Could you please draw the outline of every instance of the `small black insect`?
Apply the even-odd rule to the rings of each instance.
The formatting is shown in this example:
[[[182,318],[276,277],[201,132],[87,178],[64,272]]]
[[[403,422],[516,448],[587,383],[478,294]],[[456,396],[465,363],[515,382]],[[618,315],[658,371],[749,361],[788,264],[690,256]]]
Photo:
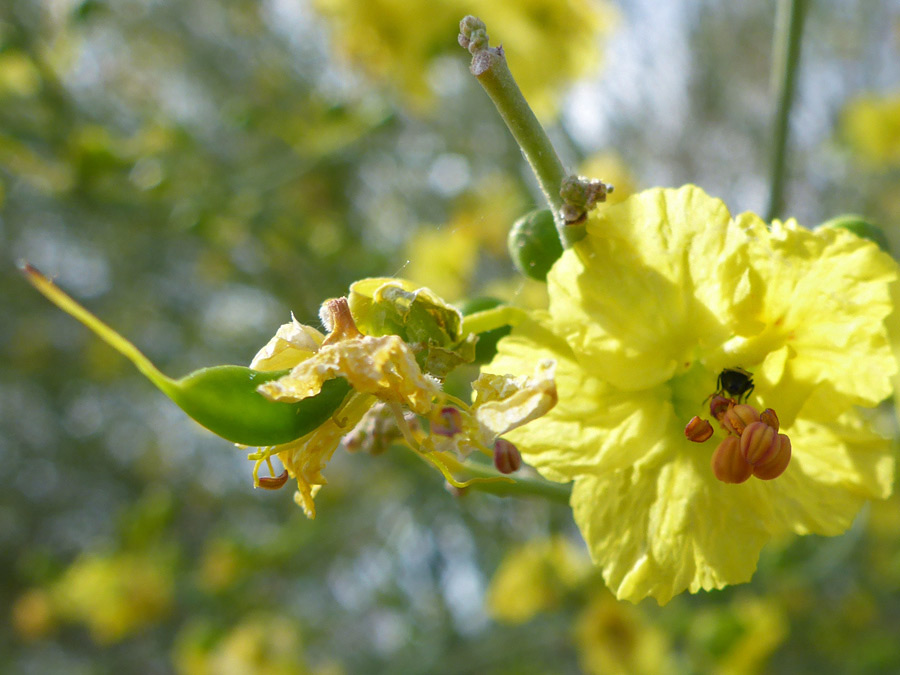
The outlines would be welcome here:
[[[734,397],[739,403],[742,399],[747,400],[755,387],[753,382],[751,373],[739,367],[733,368],[724,368],[717,378],[717,393],[726,393],[730,396]]]

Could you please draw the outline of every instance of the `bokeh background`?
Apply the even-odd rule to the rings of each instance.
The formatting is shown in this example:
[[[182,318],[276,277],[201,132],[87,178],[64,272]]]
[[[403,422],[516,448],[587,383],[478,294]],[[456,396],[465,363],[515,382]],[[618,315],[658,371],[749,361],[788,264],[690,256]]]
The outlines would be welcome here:
[[[454,302],[485,294],[533,307],[544,301],[542,286],[516,276],[505,254],[505,235],[513,219],[542,202],[518,150],[467,69],[468,55],[456,45],[457,23],[468,12],[483,17],[568,165],[616,185],[616,200],[642,187],[696,183],[738,211],[766,209],[773,97],[768,86],[776,2],[576,0],[7,0],[0,4],[0,618],[0,673],[649,673],[668,672],[879,673],[900,671],[900,500],[872,504],[843,537],[793,539],[768,546],[752,583],[698,596],[681,595],[666,606],[617,604],[589,564],[567,508],[544,502],[447,493],[437,474],[398,449],[376,457],[339,451],[329,467],[316,521],[307,521],[285,491],[254,491],[245,454],[193,424],[120,357],[30,289],[15,269],[16,259],[30,260],[175,376],[215,363],[246,363],[290,315],[314,324],[319,303],[364,276],[400,275],[428,285]],[[808,10],[791,125],[785,215],[811,227],[841,213],[858,213],[881,225],[895,247],[900,242],[900,8],[893,0],[820,0]],[[883,411],[885,433],[894,433],[893,407]]]

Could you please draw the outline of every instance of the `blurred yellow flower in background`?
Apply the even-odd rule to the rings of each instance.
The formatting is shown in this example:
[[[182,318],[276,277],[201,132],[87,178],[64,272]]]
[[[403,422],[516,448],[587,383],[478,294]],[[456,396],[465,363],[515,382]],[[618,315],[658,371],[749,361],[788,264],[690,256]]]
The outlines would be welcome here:
[[[111,555],[93,553],[84,555],[76,560],[49,590],[54,613],[64,620],[86,623],[95,642],[102,644],[116,643],[137,631],[160,620],[168,614],[172,607],[174,591],[173,566],[170,556],[160,553],[119,553]]]
[[[430,83],[429,65],[443,55],[459,56],[455,38],[460,20],[468,14],[476,14],[490,27],[497,26],[491,38],[506,49],[510,66],[524,94],[537,114],[543,118],[557,113],[562,86],[598,68],[601,58],[601,39],[610,29],[616,17],[614,8],[599,0],[569,0],[562,2],[547,0],[495,0],[489,3],[478,3],[471,0],[437,0],[426,3],[409,0],[372,0],[365,2],[350,0],[315,0],[314,6],[331,22],[335,49],[352,63],[377,79],[397,85],[407,102],[421,110],[427,109],[434,101],[434,90]]]
[[[636,191],[637,185],[636,180],[622,158],[612,152],[603,151],[590,156],[583,161],[579,167],[578,173],[589,178],[602,181],[613,186],[614,190],[606,195],[605,204],[610,205],[620,203],[630,196]]]
[[[851,101],[845,108],[842,115],[841,125],[843,134],[852,149],[861,159],[877,168],[885,168],[900,165],[900,92],[888,95],[866,95]]]
[[[526,622],[538,613],[558,608],[566,594],[570,593],[583,584],[592,571],[590,562],[582,549],[563,536],[558,535],[547,539],[530,541],[508,552],[492,577],[486,596],[486,608],[491,617],[500,622],[514,624]]]
[[[579,654],[579,661],[584,672],[594,675],[661,675],[676,671],[665,633],[649,621],[638,608],[619,602],[606,590],[597,590],[590,598],[586,606],[577,618],[575,626],[575,639]]]
[[[329,664],[314,669],[308,665],[303,646],[302,635],[298,622],[291,617],[264,613],[256,613],[248,616],[238,624],[223,632],[219,631],[200,621],[188,625],[178,636],[173,654],[173,659],[176,671],[182,675],[253,675],[257,674],[276,675],[340,675],[342,668]]]
[[[788,624],[783,610],[775,598],[757,598],[741,595],[727,605],[702,608],[692,616],[688,638],[694,652],[697,665],[702,669],[732,675],[749,675],[762,672],[775,649],[788,637]]]
[[[509,434],[526,460],[552,481],[574,481],[571,503],[576,521],[605,580],[618,597],[635,601],[650,595],[663,604],[680,591],[718,588],[750,579],[762,546],[773,536],[786,533],[835,535],[847,530],[863,501],[891,494],[894,462],[889,442],[874,432],[855,406],[873,406],[892,394],[891,378],[897,370],[884,322],[893,309],[889,287],[897,281],[897,264],[874,244],[845,231],[827,228],[811,232],[792,222],[767,224],[749,212],[732,218],[724,204],[692,185],[676,190],[650,189],[588,217],[587,237],[565,252],[549,273],[550,312],[537,312],[500,342],[489,372],[524,373],[531,362],[556,359],[559,404],[542,419]],[[740,366],[752,372],[756,386],[751,399],[760,409],[773,407],[793,445],[793,461],[776,480],[726,484],[716,479],[710,467],[711,448],[686,440],[683,427],[695,415],[702,415],[722,369]]]

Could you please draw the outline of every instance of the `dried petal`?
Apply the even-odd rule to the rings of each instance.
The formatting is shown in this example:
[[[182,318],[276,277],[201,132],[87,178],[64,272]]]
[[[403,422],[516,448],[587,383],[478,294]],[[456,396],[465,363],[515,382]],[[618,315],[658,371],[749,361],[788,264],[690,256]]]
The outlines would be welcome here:
[[[421,372],[411,348],[399,336],[389,335],[381,337],[364,337],[344,340],[324,346],[315,354],[299,364],[286,376],[262,385],[258,391],[272,400],[298,401],[318,393],[325,381],[338,377],[344,377],[357,392],[372,394],[385,401],[405,404],[421,415],[431,410],[433,397],[439,393],[438,383]]]
[[[555,406],[558,399],[555,381],[555,360],[545,360],[537,365],[532,377],[516,377],[483,373],[473,382],[474,401],[473,405],[478,421],[495,436],[499,436],[543,415]]]

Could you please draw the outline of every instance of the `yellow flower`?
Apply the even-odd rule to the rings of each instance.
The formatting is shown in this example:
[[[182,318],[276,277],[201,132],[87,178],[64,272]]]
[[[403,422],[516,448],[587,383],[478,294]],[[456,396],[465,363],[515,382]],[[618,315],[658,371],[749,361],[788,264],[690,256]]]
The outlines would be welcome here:
[[[307,662],[300,626],[296,620],[288,616],[257,612],[242,618],[240,622],[224,631],[208,622],[196,621],[190,623],[178,634],[173,652],[173,659],[176,671],[183,675],[217,675],[225,673],[265,673],[269,675],[296,675],[320,673],[340,673],[339,669],[312,668]]]
[[[712,671],[736,675],[750,675],[765,671],[766,664],[773,653],[788,635],[788,623],[783,610],[774,599],[738,596],[729,605],[707,606],[694,613],[691,622],[689,639],[696,644],[696,652],[706,657],[695,666],[702,672]]]
[[[101,645],[118,642],[134,632],[159,620],[171,611],[174,589],[171,559],[167,554],[140,555],[129,553],[120,553],[112,555],[87,554],[75,561],[51,589],[52,604],[60,617],[73,621],[83,622],[89,627],[92,638]]]
[[[523,373],[538,359],[556,359],[559,404],[541,420],[510,433],[525,459],[551,480],[574,481],[571,503],[575,519],[604,578],[619,598],[637,601],[649,595],[664,603],[680,591],[718,588],[750,579],[762,547],[773,535],[790,532],[835,535],[845,531],[864,500],[889,496],[893,478],[893,461],[887,441],[874,433],[854,406],[873,406],[891,394],[891,378],[897,369],[883,322],[892,310],[890,288],[897,277],[896,263],[873,244],[844,231],[827,228],[811,233],[793,221],[773,223],[770,229],[753,213],[731,217],[724,204],[692,185],[676,190],[651,189],[589,216],[586,237],[563,255],[548,275],[550,305],[503,340],[488,372]],[[753,374],[755,389],[748,400],[760,410],[773,407],[794,449],[786,472],[769,482],[753,478],[739,485],[718,482],[709,467],[713,447],[687,441],[683,428],[694,415],[710,416],[704,407],[723,369],[739,367]]]
[[[589,178],[600,180],[614,187],[614,191],[608,194],[605,201],[607,205],[615,204],[623,201],[636,191],[636,180],[621,158],[613,153],[604,152],[590,156],[579,166],[578,173]]]
[[[605,589],[591,595],[590,601],[576,620],[575,639],[579,654],[579,661],[584,672],[593,675],[657,675],[676,671],[675,664],[665,633],[646,618],[638,608],[619,603]]]
[[[886,96],[867,95],[850,102],[843,112],[842,119],[843,134],[853,150],[864,160],[875,167],[897,166],[900,162],[900,91]]]
[[[560,91],[546,84],[566,82],[588,73],[601,61],[599,37],[608,31],[614,19],[614,10],[606,3],[588,0],[572,0],[562,3],[551,0],[495,0],[490,3],[479,3],[472,0],[436,0],[426,3],[409,0],[316,0],[315,7],[332,22],[334,44],[341,54],[376,78],[392,83],[400,89],[409,103],[418,108],[426,108],[434,101],[430,83],[435,77],[428,67],[440,56],[461,57],[455,38],[460,20],[467,14],[476,14],[486,22],[493,41],[506,47],[511,68],[527,98],[539,116],[554,114],[558,106]]]
[[[490,615],[497,621],[514,624],[524,623],[540,612],[558,607],[566,594],[584,582],[590,571],[590,565],[583,551],[561,535],[546,539],[530,541],[507,553],[491,580],[486,596],[486,607]]]

